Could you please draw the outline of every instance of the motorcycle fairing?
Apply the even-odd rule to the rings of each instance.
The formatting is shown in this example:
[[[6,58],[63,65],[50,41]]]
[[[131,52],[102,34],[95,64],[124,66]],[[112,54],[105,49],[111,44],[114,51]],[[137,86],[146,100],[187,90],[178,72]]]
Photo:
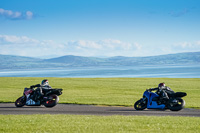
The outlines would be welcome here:
[[[40,105],[40,101],[36,102],[30,98],[30,94],[26,95],[26,105],[29,106],[39,106]]]
[[[160,96],[155,93],[146,91],[145,91],[143,95],[146,97],[147,97],[148,101],[147,104],[147,108],[150,109],[164,109],[165,107],[165,105],[164,104],[158,105],[157,102],[152,100],[153,98],[158,97]]]

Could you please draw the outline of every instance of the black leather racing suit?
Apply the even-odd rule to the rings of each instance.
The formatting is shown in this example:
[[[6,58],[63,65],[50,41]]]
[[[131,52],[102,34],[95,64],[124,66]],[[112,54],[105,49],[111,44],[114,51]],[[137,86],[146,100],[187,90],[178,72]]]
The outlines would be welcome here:
[[[160,99],[169,99],[169,95],[175,93],[172,89],[166,86],[164,87],[162,87],[152,88],[148,90],[152,91],[156,90],[156,93],[159,95]]]
[[[52,89],[50,85],[47,85],[43,86],[39,84],[34,85],[30,86],[31,89],[33,89],[37,87],[37,89],[35,89],[34,96],[33,95],[33,100],[35,100],[36,101],[41,99],[44,94],[48,89]]]

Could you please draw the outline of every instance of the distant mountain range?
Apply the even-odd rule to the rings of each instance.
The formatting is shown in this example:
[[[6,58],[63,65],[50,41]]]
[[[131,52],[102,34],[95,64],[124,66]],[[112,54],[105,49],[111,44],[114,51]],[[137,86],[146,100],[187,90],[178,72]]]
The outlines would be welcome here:
[[[35,58],[19,56],[5,55],[0,55],[0,69],[29,69],[50,68],[57,68],[78,67],[87,67],[108,66],[134,66],[155,65],[187,65],[200,64],[200,52],[192,52],[188,53],[184,53],[172,54],[156,56],[140,57],[126,57],[120,56],[105,58],[91,57],[87,57],[68,55],[56,58],[46,59]]]

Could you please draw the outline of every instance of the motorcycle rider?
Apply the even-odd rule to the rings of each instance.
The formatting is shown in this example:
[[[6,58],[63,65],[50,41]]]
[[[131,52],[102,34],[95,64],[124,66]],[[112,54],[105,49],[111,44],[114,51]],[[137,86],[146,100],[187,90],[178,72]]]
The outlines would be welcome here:
[[[42,80],[41,84],[38,84],[30,86],[31,89],[33,89],[37,87],[37,89],[35,89],[35,92],[33,96],[34,101],[36,101],[40,100],[46,91],[46,90],[51,89],[53,88],[49,85],[49,83],[47,79],[43,79],[45,80]]]
[[[175,93],[170,87],[165,86],[165,85],[164,81],[163,83],[159,83],[158,87],[157,88],[153,88],[149,89],[149,91],[153,91],[156,90],[156,92],[159,96],[158,100],[160,101],[167,100],[169,99],[169,95]]]

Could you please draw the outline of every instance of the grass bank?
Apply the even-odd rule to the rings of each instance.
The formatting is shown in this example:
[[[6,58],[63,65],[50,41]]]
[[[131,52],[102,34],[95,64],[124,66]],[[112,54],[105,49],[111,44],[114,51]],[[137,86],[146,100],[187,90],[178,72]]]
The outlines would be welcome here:
[[[199,104],[200,99],[199,94],[200,96],[200,79],[198,78],[156,78],[48,78],[50,85],[54,88],[63,88],[63,95],[60,96],[60,103],[88,104],[107,105],[116,105],[129,106],[133,106],[134,102],[142,97],[143,92],[148,88],[155,87],[161,82],[165,82],[167,86],[171,87],[175,91],[182,91],[188,94],[184,99],[186,102],[186,107],[193,108],[200,108],[200,102]],[[14,102],[18,97],[22,95],[24,87],[28,87],[31,85],[40,83],[44,78],[17,77],[0,77],[0,102]]]
[[[103,133],[127,132],[144,133],[148,132],[161,133],[159,132],[166,133],[170,132],[179,133],[195,133],[200,132],[200,117],[175,117],[167,116],[163,117],[145,116],[96,116],[64,115],[0,115],[0,132],[4,133],[5,132],[20,133],[18,132],[25,133],[35,133],[37,132],[42,133],[46,132],[51,133],[56,133],[54,132],[63,133],[63,132],[70,133],[76,132],[87,133],[93,132],[98,133]]]

